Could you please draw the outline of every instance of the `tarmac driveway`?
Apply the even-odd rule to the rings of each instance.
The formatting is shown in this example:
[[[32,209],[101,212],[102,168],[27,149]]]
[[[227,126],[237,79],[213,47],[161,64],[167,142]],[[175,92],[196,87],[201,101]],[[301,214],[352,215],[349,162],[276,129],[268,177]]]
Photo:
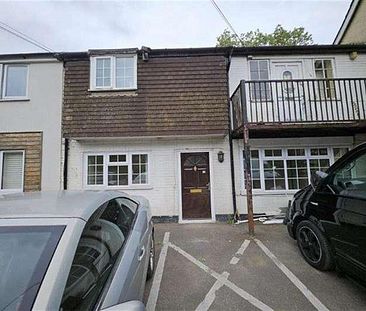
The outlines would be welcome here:
[[[366,290],[350,279],[338,276],[335,272],[320,272],[308,265],[300,255],[295,241],[288,236],[285,225],[256,225],[256,239],[249,239],[246,225],[219,224],[156,224],[155,229],[157,265],[154,277],[146,286],[145,299],[147,310],[273,310],[366,310]]]

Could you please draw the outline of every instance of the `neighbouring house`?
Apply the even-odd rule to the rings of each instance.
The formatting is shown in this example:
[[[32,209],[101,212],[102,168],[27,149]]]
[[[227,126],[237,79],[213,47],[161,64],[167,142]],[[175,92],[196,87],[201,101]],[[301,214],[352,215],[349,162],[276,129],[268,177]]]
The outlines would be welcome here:
[[[334,41],[334,44],[366,44],[366,0],[353,0],[352,1],[344,19]]]
[[[154,216],[182,221],[197,220],[215,220],[221,216],[233,213],[233,201],[229,132],[229,105],[226,49],[215,48],[187,49],[141,49],[91,50],[87,52],[62,54],[65,69],[63,111],[63,132],[65,151],[63,159],[65,188],[90,190],[118,189],[133,195],[143,195],[150,200]]]
[[[287,207],[288,201],[297,190],[309,184],[311,173],[320,170],[325,170],[335,161],[351,148],[360,143],[366,141],[366,45],[335,45],[325,46],[235,48],[232,52],[229,74],[229,86],[230,90],[233,144],[237,206],[240,213],[246,213],[246,192],[244,184],[243,147],[243,118],[249,128],[250,160],[252,177],[254,213],[277,214]]]
[[[56,59],[52,53],[39,53],[35,54],[24,54],[0,55],[0,195],[9,192],[46,190],[59,190],[61,185],[61,167],[60,163],[61,155],[61,115],[63,84],[63,63]]]

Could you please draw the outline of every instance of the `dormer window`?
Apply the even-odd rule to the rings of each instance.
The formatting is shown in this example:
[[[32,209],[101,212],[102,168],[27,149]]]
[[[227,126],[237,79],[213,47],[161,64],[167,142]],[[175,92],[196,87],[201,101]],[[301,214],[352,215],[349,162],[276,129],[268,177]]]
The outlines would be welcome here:
[[[130,90],[137,89],[137,55],[119,55],[111,56],[101,56],[91,57],[91,90]]]

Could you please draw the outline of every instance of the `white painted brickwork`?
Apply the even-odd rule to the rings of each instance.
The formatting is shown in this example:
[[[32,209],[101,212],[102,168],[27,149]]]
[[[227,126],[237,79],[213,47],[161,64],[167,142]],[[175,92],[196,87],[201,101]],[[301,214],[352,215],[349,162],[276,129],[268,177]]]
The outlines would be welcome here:
[[[142,195],[149,199],[152,207],[153,216],[178,216],[180,212],[180,182],[179,178],[180,160],[179,156],[180,152],[196,152],[201,151],[210,153],[211,169],[211,181],[212,203],[214,211],[218,214],[233,214],[230,166],[229,147],[228,138],[215,138],[205,137],[200,139],[194,138],[185,139],[179,138],[169,138],[160,139],[152,138],[148,139],[144,138],[104,140],[100,139],[96,140],[82,141],[70,140],[68,171],[68,189],[72,190],[87,189],[83,183],[84,177],[84,171],[83,158],[86,153],[105,152],[147,152],[150,157],[150,174],[149,178],[150,182],[149,186],[130,187],[122,190],[133,195]],[[217,153],[222,150],[225,155],[225,159],[223,163],[219,163],[217,159]]]

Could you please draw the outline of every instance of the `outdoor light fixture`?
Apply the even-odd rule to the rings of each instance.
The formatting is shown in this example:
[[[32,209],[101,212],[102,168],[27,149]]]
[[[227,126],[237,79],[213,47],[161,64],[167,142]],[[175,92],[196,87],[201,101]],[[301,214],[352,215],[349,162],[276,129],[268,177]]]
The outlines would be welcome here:
[[[218,158],[218,160],[220,163],[224,162],[224,152],[223,151],[219,151],[217,154]]]
[[[358,55],[357,51],[354,51],[349,54],[350,60],[352,60],[352,61],[356,59],[358,56]]]

